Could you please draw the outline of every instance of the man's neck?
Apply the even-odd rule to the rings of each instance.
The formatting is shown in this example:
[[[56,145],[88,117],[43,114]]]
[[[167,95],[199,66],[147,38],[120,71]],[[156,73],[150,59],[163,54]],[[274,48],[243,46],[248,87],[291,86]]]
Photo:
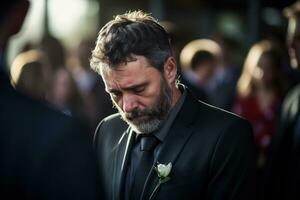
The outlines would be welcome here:
[[[173,108],[178,101],[182,95],[182,93],[178,87],[176,86],[174,86],[173,89],[172,105],[171,107]]]

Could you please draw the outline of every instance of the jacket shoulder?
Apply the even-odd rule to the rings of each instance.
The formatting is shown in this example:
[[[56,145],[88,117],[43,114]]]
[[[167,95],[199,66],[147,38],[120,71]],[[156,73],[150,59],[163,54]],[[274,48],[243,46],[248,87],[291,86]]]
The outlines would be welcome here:
[[[122,119],[120,114],[118,113],[114,113],[116,114],[113,114],[104,118],[98,125],[96,131],[96,133],[103,130],[108,131],[114,131],[116,129],[120,131],[120,129],[122,129],[126,130],[128,126]]]
[[[236,121],[237,121],[245,123],[248,123],[248,121],[240,116],[237,115],[231,112],[208,104],[203,102],[199,101],[199,110],[201,113],[201,114],[203,117],[198,118],[198,119],[210,121],[215,122],[213,123],[224,124],[230,123]]]
[[[203,102],[198,102],[197,114],[194,120],[193,124],[193,128],[195,131],[194,137],[205,138],[206,141],[210,141],[214,144],[218,139],[225,137],[233,137],[238,138],[243,137],[252,138],[253,136],[251,124],[246,120],[235,114],[216,107],[210,105]]]
[[[105,141],[108,142],[110,141],[114,143],[120,139],[123,134],[128,128],[128,126],[126,122],[122,120],[121,115],[118,113],[114,114],[113,114],[103,119],[98,125],[95,132],[94,137],[94,145],[98,145],[100,141],[101,142],[105,142],[104,141],[102,138],[105,138]]]

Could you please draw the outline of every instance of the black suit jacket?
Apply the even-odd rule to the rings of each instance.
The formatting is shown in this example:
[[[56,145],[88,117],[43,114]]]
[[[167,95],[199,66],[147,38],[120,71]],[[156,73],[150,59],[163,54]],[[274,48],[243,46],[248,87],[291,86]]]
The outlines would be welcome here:
[[[10,86],[8,78],[4,74],[0,72],[0,199],[20,199],[43,200],[91,199],[99,199],[100,186],[98,181],[96,161],[93,154],[92,144],[92,140],[87,132],[76,121],[47,107],[40,102],[34,100],[17,92]]]
[[[155,161],[166,164],[171,162],[173,166],[170,176],[171,179],[167,182],[162,184],[154,194],[152,199],[159,200],[163,200],[170,199],[175,200],[179,199],[226,200],[230,199],[253,200],[255,195],[255,172],[254,141],[251,128],[248,122],[234,115],[203,103],[196,100],[188,93],[184,103],[167,135],[165,140]],[[120,115],[116,114],[103,120],[97,128],[94,141],[98,159],[101,164],[99,167],[102,183],[105,187],[106,200],[118,200],[123,199],[124,189],[124,180],[131,148],[133,141],[133,135],[131,130],[126,123],[121,120]],[[153,192],[158,180],[156,172],[152,169],[148,176],[144,186],[144,192],[140,199],[148,199]]]
[[[300,123],[300,102],[300,83],[296,87],[291,90],[285,99],[283,104],[280,122],[278,127],[278,131],[274,134],[271,145],[266,167],[264,174],[264,183],[260,195],[262,195],[262,199],[267,199],[279,200],[283,199],[288,200],[293,200],[300,199],[300,192],[299,188],[300,182],[300,138],[295,139],[295,130],[297,123]]]

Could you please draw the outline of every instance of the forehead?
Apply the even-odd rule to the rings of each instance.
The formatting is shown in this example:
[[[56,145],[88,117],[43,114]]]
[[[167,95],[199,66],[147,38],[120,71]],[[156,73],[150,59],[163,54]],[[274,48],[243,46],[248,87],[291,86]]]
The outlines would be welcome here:
[[[151,66],[147,60],[144,56],[134,56],[135,60],[120,64],[114,68],[107,67],[103,67],[101,71],[102,76],[106,86],[106,89],[113,89],[117,88],[128,87],[145,82],[153,78],[159,77],[160,76],[160,72],[152,66]]]

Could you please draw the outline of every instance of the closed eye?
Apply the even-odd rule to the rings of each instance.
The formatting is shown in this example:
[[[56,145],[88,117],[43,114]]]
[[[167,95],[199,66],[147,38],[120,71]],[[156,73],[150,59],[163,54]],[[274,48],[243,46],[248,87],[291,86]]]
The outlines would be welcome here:
[[[143,84],[132,86],[126,88],[122,88],[122,90],[118,90],[114,89],[107,90],[110,95],[114,98],[118,98],[118,97],[122,96],[122,92],[129,92],[133,94],[137,94],[138,95],[145,91],[146,87],[148,83],[143,83]]]
[[[145,90],[145,86],[140,86],[132,89],[133,92],[139,94],[137,93],[141,93]]]

